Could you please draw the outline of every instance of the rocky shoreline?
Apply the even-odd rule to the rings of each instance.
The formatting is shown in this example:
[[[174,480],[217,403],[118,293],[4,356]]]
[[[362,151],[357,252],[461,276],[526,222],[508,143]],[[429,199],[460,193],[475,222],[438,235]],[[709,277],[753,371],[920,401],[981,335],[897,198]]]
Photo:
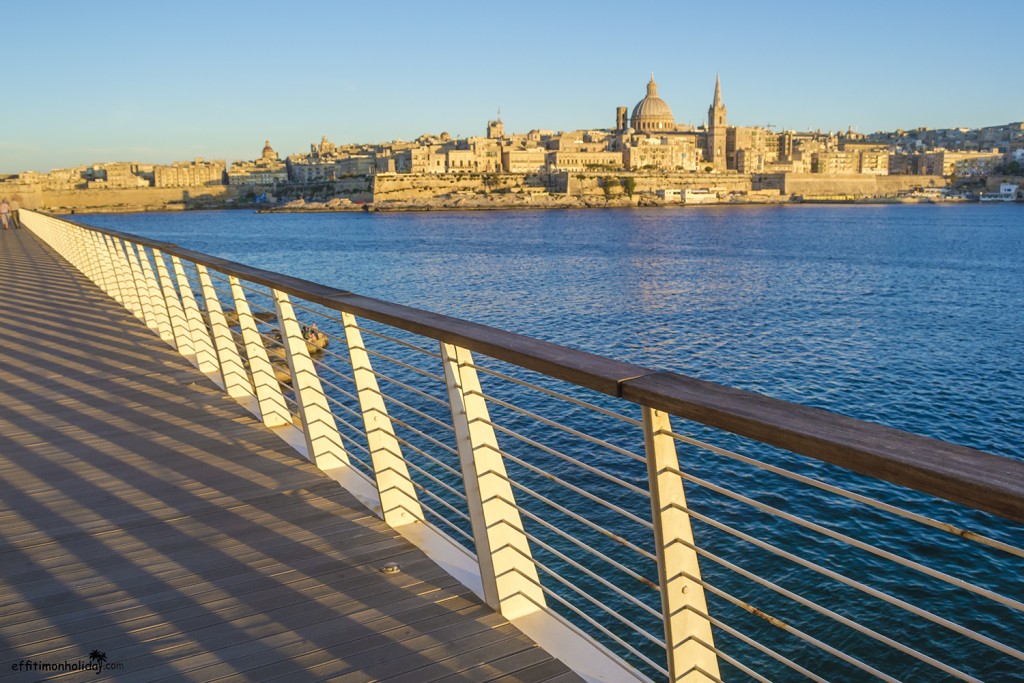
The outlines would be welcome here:
[[[630,208],[677,208],[701,206],[754,206],[804,204],[915,204],[948,203],[925,197],[876,197],[832,199],[794,196],[731,196],[720,200],[686,204],[676,201],[666,201],[648,195],[610,198],[560,196],[546,195],[519,195],[514,198],[492,196],[431,198],[427,199],[386,200],[374,203],[352,202],[345,199],[335,199],[325,202],[295,200],[279,206],[258,208],[257,213],[415,212],[438,211],[539,210]]]
[[[533,194],[458,196],[378,201],[374,203],[352,202],[346,199],[335,199],[325,202],[320,202],[298,199],[279,206],[258,209],[258,213],[300,213],[353,212],[399,212],[465,210],[477,211],[496,210],[531,210],[676,207],[687,206],[679,202],[665,201],[650,195],[623,196],[608,198],[589,196],[583,197],[537,193]],[[705,206],[786,204],[792,200],[788,197],[732,196],[718,201],[700,202]]]

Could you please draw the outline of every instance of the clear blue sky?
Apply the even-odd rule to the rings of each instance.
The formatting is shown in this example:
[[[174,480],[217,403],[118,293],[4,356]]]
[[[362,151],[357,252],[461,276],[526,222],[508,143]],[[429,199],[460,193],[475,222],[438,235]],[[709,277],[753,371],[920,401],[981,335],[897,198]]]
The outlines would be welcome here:
[[[1024,120],[1024,86],[1019,71],[1021,43],[993,12],[980,12],[952,0],[717,2],[521,1],[504,3],[397,1],[390,2],[182,0],[178,2],[29,0],[3,3],[0,15],[0,59],[5,99],[0,109],[0,174],[111,161],[167,162],[198,157],[232,160],[257,158],[267,138],[281,155],[305,151],[324,134],[335,143],[412,139],[424,132],[479,135],[500,107],[507,132],[613,126],[616,105],[633,106],[642,96],[651,71],[678,122],[702,123],[711,100],[716,72],[720,72],[730,123],[801,129],[876,131],[918,127],[978,127]]]

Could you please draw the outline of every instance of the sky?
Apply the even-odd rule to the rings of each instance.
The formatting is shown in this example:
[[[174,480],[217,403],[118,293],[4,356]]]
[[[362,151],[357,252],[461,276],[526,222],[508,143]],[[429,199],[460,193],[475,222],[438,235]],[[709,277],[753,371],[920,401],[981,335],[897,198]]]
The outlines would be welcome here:
[[[988,126],[1024,120],[1024,88],[1019,69],[1019,41],[990,14],[979,14],[958,0],[833,2],[826,0],[621,2],[560,0],[506,2],[401,0],[349,1],[180,0],[174,3],[109,0],[0,0],[0,174],[118,161],[167,163],[198,158],[232,161],[258,158],[266,139],[281,156],[308,151],[323,135],[336,144],[381,142],[445,131],[456,137],[480,135],[499,111],[507,132],[613,127],[616,106],[633,107],[643,96],[652,72],[678,123],[703,123],[719,73],[730,124],[801,130],[875,130]]]

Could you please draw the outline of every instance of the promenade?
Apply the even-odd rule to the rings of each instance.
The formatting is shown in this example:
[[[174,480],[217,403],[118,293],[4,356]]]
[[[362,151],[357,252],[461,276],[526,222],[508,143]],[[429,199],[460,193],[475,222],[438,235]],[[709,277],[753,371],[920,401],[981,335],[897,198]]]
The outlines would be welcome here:
[[[88,680],[120,680],[549,681],[556,683],[580,680],[270,432],[144,326],[26,230],[0,232],[0,666],[4,680],[82,680],[83,673],[44,672],[38,667],[80,663],[105,666]],[[381,565],[400,562],[401,573],[380,573]]]

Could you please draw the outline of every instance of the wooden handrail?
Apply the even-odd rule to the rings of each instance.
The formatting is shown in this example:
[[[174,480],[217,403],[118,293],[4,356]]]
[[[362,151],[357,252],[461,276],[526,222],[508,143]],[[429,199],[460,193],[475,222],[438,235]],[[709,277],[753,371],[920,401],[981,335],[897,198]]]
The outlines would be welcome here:
[[[461,319],[372,298],[310,281],[237,263],[160,241],[74,222],[52,216],[83,228],[134,242],[327,307],[458,346],[553,377],[745,437],[1024,524],[1024,462],[857,419],[670,372],[654,370]]]

